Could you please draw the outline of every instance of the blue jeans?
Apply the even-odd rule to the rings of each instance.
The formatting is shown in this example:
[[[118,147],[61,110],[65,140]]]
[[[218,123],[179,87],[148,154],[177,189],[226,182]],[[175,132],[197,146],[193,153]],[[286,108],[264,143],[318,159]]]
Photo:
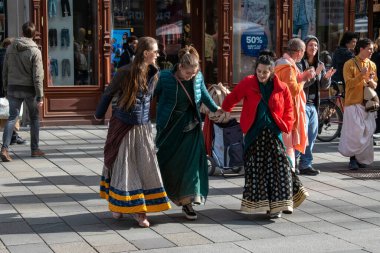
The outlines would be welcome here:
[[[70,77],[71,74],[70,69],[70,60],[68,59],[63,59],[62,62],[62,77],[66,77],[64,76]]]
[[[69,29],[65,28],[64,27],[61,31],[61,45],[62,47],[66,45],[68,47],[70,46],[70,42]]]
[[[24,101],[28,109],[30,121],[31,148],[31,152],[39,149],[39,111],[35,97],[18,98],[9,96],[7,98],[9,102],[9,117],[7,122],[4,128],[3,139],[3,143],[2,147],[8,149],[11,141],[12,135],[16,121],[19,115],[22,102]]]
[[[50,72],[52,76],[58,76],[58,63],[57,59],[54,59],[54,58],[50,60]]]
[[[57,0],[49,0],[48,3],[48,14],[50,18],[51,18],[57,15]]]
[[[298,32],[300,28],[301,30],[301,38],[303,41],[308,34],[309,26],[309,24],[307,23],[302,25],[297,25],[293,24],[293,37],[298,36]]]
[[[305,154],[301,154],[299,155],[300,159],[299,166],[300,169],[304,169],[312,166],[313,156],[312,151],[313,153],[313,149],[318,132],[318,116],[317,111],[315,105],[313,105],[307,104],[305,109],[306,113],[306,122],[308,138],[308,146],[306,147]]]

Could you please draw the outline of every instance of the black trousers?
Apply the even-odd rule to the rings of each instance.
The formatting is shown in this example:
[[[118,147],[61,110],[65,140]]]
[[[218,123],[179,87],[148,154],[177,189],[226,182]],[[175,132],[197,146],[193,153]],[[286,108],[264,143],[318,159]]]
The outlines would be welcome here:
[[[50,47],[57,46],[57,29],[49,29],[48,35],[49,39],[49,43]]]
[[[64,18],[67,13],[67,16],[71,16],[71,14],[69,0],[61,0],[62,18],[63,16]]]

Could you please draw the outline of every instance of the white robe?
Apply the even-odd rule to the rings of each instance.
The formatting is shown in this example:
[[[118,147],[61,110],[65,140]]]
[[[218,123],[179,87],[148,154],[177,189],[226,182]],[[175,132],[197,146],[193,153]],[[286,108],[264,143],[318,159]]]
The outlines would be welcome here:
[[[344,156],[348,157],[355,156],[357,161],[364,164],[371,164],[374,160],[373,135],[376,128],[376,124],[375,120],[377,112],[366,112],[364,106],[359,104],[354,105],[346,106],[344,112],[343,123],[340,140],[338,148],[339,152]]]

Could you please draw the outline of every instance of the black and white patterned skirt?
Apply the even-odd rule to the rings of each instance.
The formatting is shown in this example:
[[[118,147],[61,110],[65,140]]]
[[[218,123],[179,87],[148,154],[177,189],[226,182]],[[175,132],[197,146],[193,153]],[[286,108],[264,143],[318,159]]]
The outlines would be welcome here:
[[[241,210],[250,213],[265,211],[270,211],[270,213],[274,213],[282,211],[291,211],[302,203],[308,195],[305,189],[302,185],[299,179],[291,169],[291,165],[286,154],[284,146],[275,134],[269,129],[265,128],[257,138],[245,152],[245,183],[242,202],[241,206]]]

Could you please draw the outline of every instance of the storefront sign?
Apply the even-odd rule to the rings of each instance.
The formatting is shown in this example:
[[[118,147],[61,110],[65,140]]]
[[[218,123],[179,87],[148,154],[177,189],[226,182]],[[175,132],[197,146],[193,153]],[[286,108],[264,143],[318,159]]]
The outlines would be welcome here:
[[[244,31],[241,37],[241,44],[242,52],[246,55],[254,57],[258,57],[260,51],[267,48],[268,40],[266,35],[263,29],[249,29],[245,31]]]

